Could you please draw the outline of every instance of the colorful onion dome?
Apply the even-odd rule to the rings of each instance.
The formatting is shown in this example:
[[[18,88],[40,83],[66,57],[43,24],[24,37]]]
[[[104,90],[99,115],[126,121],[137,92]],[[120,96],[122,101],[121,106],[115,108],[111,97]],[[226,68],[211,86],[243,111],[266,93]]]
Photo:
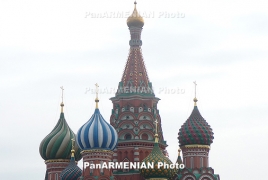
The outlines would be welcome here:
[[[135,5],[133,13],[128,17],[127,22],[128,27],[137,27],[142,28],[144,25],[144,21],[143,17],[141,17],[136,8],[136,3],[137,5],[136,0],[134,3]]]
[[[74,133],[70,128],[67,123],[64,116],[63,109],[64,104],[62,102],[61,105],[61,111],[60,118],[57,123],[53,130],[44,138],[40,144],[39,150],[41,157],[45,160],[54,160],[58,159],[69,160],[71,155],[70,152],[72,147],[71,140],[71,139],[75,138],[75,134]],[[75,148],[75,152],[76,150],[75,157],[76,161],[80,160],[82,158],[80,154],[80,150],[76,143]]]
[[[149,164],[154,163],[154,167],[152,168],[149,167],[145,168],[141,168],[140,171],[141,174],[145,179],[156,178],[170,179],[171,178],[175,175],[176,171],[176,169],[174,168],[164,168],[163,166],[159,167],[158,168],[158,163],[161,162],[164,164],[168,164],[169,165],[173,164],[168,157],[165,156],[162,152],[159,146],[158,141],[158,135],[156,132],[155,137],[155,141],[154,146],[151,152],[142,162],[142,163]]]
[[[62,171],[60,175],[61,179],[62,180],[78,180],[79,176],[80,178],[82,174],[82,171],[76,164],[74,156],[75,151],[73,148],[71,152],[72,153],[70,162],[68,166]]]
[[[117,144],[118,138],[117,132],[116,131],[113,126],[112,126],[108,123],[106,121],[102,116],[98,108],[98,103],[99,101],[97,97],[95,101],[96,103],[96,108],[94,113],[92,116],[78,131],[76,140],[78,145],[82,150],[97,149],[114,150]]]
[[[209,145],[213,142],[213,138],[214,139],[212,130],[210,126],[206,121],[201,115],[196,105],[197,99],[195,98],[194,100],[195,104],[194,108],[190,116],[186,121],[181,127],[179,131],[178,136],[180,146],[197,144],[204,145]]]

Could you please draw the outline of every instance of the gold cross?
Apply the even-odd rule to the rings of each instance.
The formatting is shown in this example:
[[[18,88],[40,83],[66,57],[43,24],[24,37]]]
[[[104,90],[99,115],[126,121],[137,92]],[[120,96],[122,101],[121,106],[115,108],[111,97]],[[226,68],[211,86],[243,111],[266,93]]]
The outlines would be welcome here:
[[[74,149],[74,145],[75,139],[73,138],[71,139],[72,143],[72,151]]]
[[[158,132],[157,126],[158,122],[157,119],[155,120],[156,130],[156,135]]]
[[[96,99],[98,99],[98,90],[99,86],[96,82],[95,87],[96,85]]]
[[[195,86],[195,99],[196,97],[196,88],[197,84],[196,81],[193,82]]]
[[[63,93],[64,89],[63,86],[60,87],[62,91],[62,103],[63,101]]]

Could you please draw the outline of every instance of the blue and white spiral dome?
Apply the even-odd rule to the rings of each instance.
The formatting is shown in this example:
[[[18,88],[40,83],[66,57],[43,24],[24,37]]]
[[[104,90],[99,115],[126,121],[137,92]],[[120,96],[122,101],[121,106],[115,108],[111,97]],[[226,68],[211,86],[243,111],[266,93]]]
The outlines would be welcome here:
[[[94,113],[90,119],[79,129],[76,137],[76,141],[79,147],[83,150],[100,149],[109,150],[113,151],[117,145],[118,137],[116,130],[108,123],[105,120],[100,113],[99,109],[97,108],[96,108]]]

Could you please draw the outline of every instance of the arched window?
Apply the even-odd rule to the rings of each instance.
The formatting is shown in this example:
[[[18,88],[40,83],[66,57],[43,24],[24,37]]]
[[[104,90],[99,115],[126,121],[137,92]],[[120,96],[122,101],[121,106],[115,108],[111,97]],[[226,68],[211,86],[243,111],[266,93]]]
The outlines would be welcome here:
[[[123,171],[124,172],[129,172],[129,166],[128,168],[124,168]],[[129,164],[129,160],[126,158],[122,161],[124,162],[128,162]]]
[[[200,167],[203,167],[203,157],[201,157],[200,160]]]
[[[184,164],[186,167],[186,158],[184,158]]]
[[[142,140],[148,140],[148,135],[144,133],[143,135],[142,133]]]
[[[58,173],[56,173],[55,176],[55,180],[58,180]]]
[[[128,152],[126,150],[124,153],[125,158],[126,157],[128,157]]]
[[[125,136],[125,140],[130,140],[132,138],[130,134],[126,134]]]

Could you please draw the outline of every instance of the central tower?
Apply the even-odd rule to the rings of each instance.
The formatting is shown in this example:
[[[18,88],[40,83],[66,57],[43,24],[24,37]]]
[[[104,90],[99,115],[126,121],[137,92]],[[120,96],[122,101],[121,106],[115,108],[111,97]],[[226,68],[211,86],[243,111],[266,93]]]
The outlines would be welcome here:
[[[156,97],[153,91],[152,84],[149,79],[142,55],[142,48],[141,50],[142,43],[141,36],[142,28],[144,25],[144,20],[139,14],[136,8],[136,1],[134,4],[134,10],[131,16],[127,20],[127,24],[129,28],[131,38],[129,42],[130,48],[128,57],[121,80],[119,83],[117,93],[110,100],[112,101],[113,105],[112,113],[110,119],[110,123],[116,130],[118,134],[118,145],[114,151],[113,158],[113,162],[140,162],[149,155],[153,148],[154,144],[154,135],[156,131],[153,123],[156,119],[159,123],[158,129],[159,141],[159,147],[164,152],[167,145],[164,139],[161,124],[161,119],[157,105],[157,104],[160,99]],[[119,180],[140,180],[144,178],[139,174],[139,169],[118,169],[113,172],[114,176]]]

